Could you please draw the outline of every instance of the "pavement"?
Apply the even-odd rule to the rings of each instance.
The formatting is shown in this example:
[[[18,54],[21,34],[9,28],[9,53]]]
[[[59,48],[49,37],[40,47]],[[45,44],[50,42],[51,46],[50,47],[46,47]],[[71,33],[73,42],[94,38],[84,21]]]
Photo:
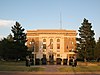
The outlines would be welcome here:
[[[58,68],[62,66],[60,65],[47,65],[43,66],[38,66],[41,67],[46,68],[45,71],[46,72],[59,72]]]
[[[3,70],[1,73],[0,71],[0,75],[100,75],[100,72],[93,72],[95,73],[89,72],[75,72],[77,73],[69,72],[14,72],[16,71],[10,72],[12,71],[8,72],[6,71],[4,72]]]

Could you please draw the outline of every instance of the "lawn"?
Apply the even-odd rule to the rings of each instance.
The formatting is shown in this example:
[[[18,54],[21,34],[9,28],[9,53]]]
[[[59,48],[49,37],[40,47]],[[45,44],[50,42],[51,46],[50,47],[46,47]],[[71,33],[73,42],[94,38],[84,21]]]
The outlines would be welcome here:
[[[31,66],[32,67],[27,67],[25,66],[25,62],[24,61],[18,62],[12,62],[0,61],[0,71],[25,71],[29,72],[34,71],[44,71],[44,68]]]
[[[26,67],[25,65],[25,61],[13,62],[4,61],[0,61],[0,71],[23,71],[27,72],[38,71],[44,71],[42,72],[46,71],[47,67],[46,69],[46,65],[41,67],[42,66],[36,66]],[[89,63],[88,66],[85,66],[85,64],[81,62],[80,62],[77,67],[67,66],[62,66],[56,65],[60,67],[57,67],[58,71],[63,72],[100,72],[100,63]]]
[[[87,62],[87,66],[86,67],[86,63],[82,62],[78,62],[78,66],[76,67],[68,66],[60,67],[59,70],[61,72],[100,72],[100,62]]]
[[[79,66],[75,67],[67,66],[68,67],[63,67],[59,68],[59,71],[62,72],[100,72],[100,66]]]

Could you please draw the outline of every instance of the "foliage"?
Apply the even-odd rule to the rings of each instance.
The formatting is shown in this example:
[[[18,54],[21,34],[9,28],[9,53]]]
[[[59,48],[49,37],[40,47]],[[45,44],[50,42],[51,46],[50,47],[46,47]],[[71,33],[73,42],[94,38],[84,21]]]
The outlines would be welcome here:
[[[10,33],[7,37],[8,42],[9,41],[13,41],[13,37]]]
[[[9,39],[4,38],[1,42],[0,40],[0,47],[1,45],[0,50],[0,56],[5,59],[7,59],[14,56],[12,55],[16,53],[13,53],[13,46],[14,48],[13,44],[14,46],[13,42],[8,40]]]
[[[14,38],[15,49],[16,53],[19,58],[22,58],[26,56],[27,48],[25,45],[26,40],[27,42],[26,38],[26,34],[24,32],[25,29],[23,28],[22,27],[17,21],[16,24],[13,26],[11,31],[12,31],[14,35],[13,40]]]
[[[100,59],[100,36],[98,41],[97,41],[94,53],[95,58],[99,61]]]
[[[95,41],[94,34],[95,36],[94,30],[90,29],[92,28],[91,23],[88,22],[88,20],[84,19],[82,25],[79,29],[78,32],[79,30],[79,36],[81,37],[77,38],[78,44],[77,45],[77,49],[79,52],[79,57],[85,60],[87,59],[90,60],[94,58],[94,53],[95,45]]]
[[[17,21],[16,24],[13,26],[11,31],[13,32],[14,36],[13,38],[16,43],[20,44],[25,45],[26,39],[26,34],[24,32],[25,29],[21,27],[21,26]]]
[[[24,28],[22,28],[20,24],[17,22],[16,23],[14,26],[13,28],[12,26],[12,31],[14,35],[14,38],[11,34],[7,36],[7,38],[2,39],[0,42],[0,54],[1,58],[6,59],[7,60],[8,58],[8,60],[11,59],[24,59],[26,55],[27,49],[26,45],[25,47],[26,38],[26,34],[24,32]]]

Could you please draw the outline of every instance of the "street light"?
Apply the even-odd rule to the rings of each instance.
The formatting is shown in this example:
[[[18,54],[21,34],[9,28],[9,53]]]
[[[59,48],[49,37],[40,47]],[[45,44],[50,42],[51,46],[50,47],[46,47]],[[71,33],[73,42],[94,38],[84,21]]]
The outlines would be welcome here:
[[[34,66],[35,64],[35,51],[34,42],[32,41],[31,40],[30,44],[32,48],[32,55],[34,55]]]

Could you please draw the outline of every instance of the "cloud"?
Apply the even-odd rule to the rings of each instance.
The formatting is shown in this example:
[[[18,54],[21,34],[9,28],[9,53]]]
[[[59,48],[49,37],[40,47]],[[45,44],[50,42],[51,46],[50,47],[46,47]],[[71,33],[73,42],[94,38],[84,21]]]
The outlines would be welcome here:
[[[11,20],[4,20],[0,19],[0,27],[8,27],[14,25],[15,21]]]
[[[6,20],[0,19],[0,40],[5,37],[7,37],[7,35],[11,33],[11,26],[15,25],[15,21],[11,20]]]

